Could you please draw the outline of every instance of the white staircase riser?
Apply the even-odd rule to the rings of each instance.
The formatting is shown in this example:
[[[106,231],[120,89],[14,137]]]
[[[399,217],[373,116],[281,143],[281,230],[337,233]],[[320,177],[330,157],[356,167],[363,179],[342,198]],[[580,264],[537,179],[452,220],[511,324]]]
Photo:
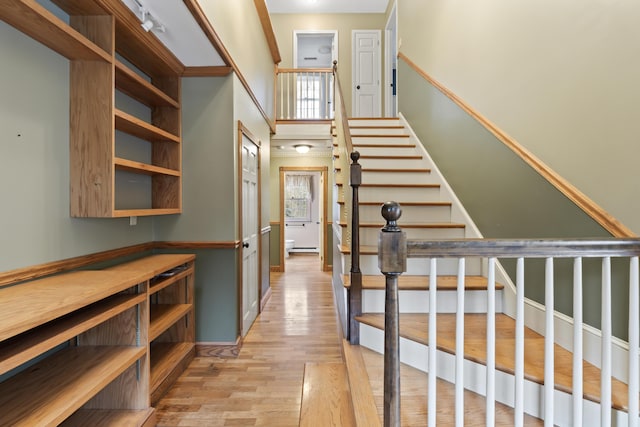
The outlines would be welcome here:
[[[434,184],[438,183],[436,178],[425,172],[373,172],[363,171],[362,176],[362,183],[367,184]]]
[[[369,202],[379,202],[380,200],[387,201],[403,200],[406,202],[419,202],[440,201],[440,197],[441,191],[439,187],[431,188],[405,188],[383,187],[360,187],[359,192],[359,200]],[[347,188],[351,191],[351,186]]]
[[[424,372],[428,372],[428,346],[400,337],[400,356],[401,362]],[[544,419],[544,386],[525,379],[524,386],[524,412],[540,419]],[[486,393],[486,366],[466,359],[464,365],[464,388],[484,396]],[[554,416],[553,425],[560,427],[573,427],[572,404],[572,395],[555,389],[554,394]],[[495,382],[495,392],[496,400],[510,407],[514,407],[515,385],[514,376],[501,371],[496,371]],[[360,345],[384,355],[384,331],[365,325],[360,324]],[[455,383],[455,356],[449,353],[438,350],[436,363],[437,369],[437,376],[451,383]],[[583,398],[583,426],[588,427],[595,427],[600,426],[600,409],[599,404]],[[628,413],[612,409],[611,426],[624,427],[628,426]]]
[[[407,261],[407,271],[402,274],[411,275],[429,275],[430,271],[430,267],[429,262],[423,259],[417,259],[409,258]],[[381,274],[378,265],[378,259],[377,255],[361,255],[360,260],[360,268],[363,275],[377,275]],[[438,262],[437,271],[437,275],[457,275],[458,263],[453,260],[443,260]],[[466,275],[482,275],[482,263],[480,259],[468,259],[465,263],[465,267]],[[349,271],[350,267],[350,255],[345,255],[342,257],[343,263],[343,271]]]
[[[415,144],[409,138],[393,137],[376,138],[374,137],[361,137],[355,139],[353,142],[355,151],[357,151],[362,155],[372,154],[373,155],[417,155]],[[367,145],[376,145],[374,148]],[[413,145],[415,146],[406,146],[408,145]],[[391,147],[388,145],[394,145]]]
[[[397,126],[401,125],[400,119],[387,119],[381,120],[378,118],[370,118],[372,119],[367,119],[349,120],[349,126]]]
[[[402,206],[402,215],[400,219],[400,224],[406,224],[432,222],[443,222],[450,221],[451,213],[451,207],[446,205],[442,206]],[[381,212],[382,202],[377,206],[360,206],[360,218],[361,222],[377,222],[384,221]]]
[[[409,169],[414,168],[422,168],[427,167],[422,159],[374,159],[360,158],[359,163],[365,168],[389,168],[391,164],[395,168],[405,168]]]
[[[378,127],[362,128],[351,128],[350,133],[353,141],[358,141],[359,138],[353,136],[364,135],[408,135],[406,128],[402,128],[388,127],[384,128],[379,125]]]
[[[399,290],[399,309],[401,313],[429,313],[429,292],[425,291]],[[370,313],[384,313],[385,309],[385,290],[374,290],[368,289],[363,291],[363,312]],[[485,313],[487,310],[487,291],[471,291],[467,290],[465,293],[465,313]],[[436,299],[438,313],[456,313],[457,296],[455,291],[448,290],[446,291],[437,291]],[[500,313],[502,310],[502,291],[496,291],[496,312]]]
[[[465,238],[465,228],[414,228],[404,227],[402,231],[405,231],[408,239],[432,240]],[[379,237],[380,228],[364,228],[360,227],[360,241],[362,245],[377,245]],[[380,221],[381,228],[385,224]]]

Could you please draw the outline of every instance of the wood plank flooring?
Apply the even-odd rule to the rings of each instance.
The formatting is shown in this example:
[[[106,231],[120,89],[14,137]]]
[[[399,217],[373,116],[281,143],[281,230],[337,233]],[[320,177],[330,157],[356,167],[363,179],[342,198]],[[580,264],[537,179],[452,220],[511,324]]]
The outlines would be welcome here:
[[[244,340],[242,348],[237,358],[197,357],[157,406],[158,426],[298,426],[300,413],[304,366],[308,362],[342,362],[340,341],[331,287],[331,275],[320,271],[319,256],[296,254],[286,264],[287,273],[271,273],[272,296]]]

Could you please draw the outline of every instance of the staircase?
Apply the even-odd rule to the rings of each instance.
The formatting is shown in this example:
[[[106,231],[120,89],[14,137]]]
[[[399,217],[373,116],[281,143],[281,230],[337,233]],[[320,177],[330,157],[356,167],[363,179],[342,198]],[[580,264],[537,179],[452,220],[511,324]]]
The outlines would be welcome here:
[[[356,318],[360,323],[360,345],[379,353],[384,353],[385,278],[379,271],[377,247],[379,232],[384,223],[380,210],[382,203],[392,200],[399,202],[402,207],[401,226],[409,239],[433,240],[481,237],[432,161],[409,129],[398,119],[351,119],[349,123],[354,150],[360,153],[359,162],[362,166],[362,184],[360,188],[360,236],[362,283],[362,315]],[[429,291],[429,263],[409,257],[406,272],[399,277],[400,334],[401,362],[424,372],[428,371],[427,337],[428,325],[427,319]],[[466,260],[464,284],[465,342],[465,388],[481,395],[487,390],[483,378],[486,363],[486,319],[487,303],[486,260],[476,258]],[[437,333],[438,363],[437,376],[447,382],[455,382],[454,359],[456,345],[455,326],[458,281],[456,276],[458,265],[452,261],[438,264],[437,297],[438,329]],[[514,320],[503,312],[503,305],[514,299],[500,283],[507,281],[498,270],[495,297],[497,335],[495,364],[497,371],[495,397],[497,402],[513,407],[514,339]],[[544,338],[533,330],[525,329],[525,386],[527,398],[524,412],[541,419],[544,415]],[[557,344],[555,350],[555,407],[554,424],[571,426],[572,354]],[[600,369],[584,361],[584,419],[587,425],[599,425]],[[612,379],[612,403],[614,425],[626,425],[627,387],[623,382]],[[349,289],[350,248],[345,244],[341,244],[343,280],[344,288]],[[344,192],[349,191],[348,175],[339,170],[337,176],[338,204],[344,209]],[[341,219],[338,225],[343,228],[342,242],[348,242],[347,223]],[[426,399],[418,403],[420,413],[426,412]],[[529,423],[536,418],[527,417]]]

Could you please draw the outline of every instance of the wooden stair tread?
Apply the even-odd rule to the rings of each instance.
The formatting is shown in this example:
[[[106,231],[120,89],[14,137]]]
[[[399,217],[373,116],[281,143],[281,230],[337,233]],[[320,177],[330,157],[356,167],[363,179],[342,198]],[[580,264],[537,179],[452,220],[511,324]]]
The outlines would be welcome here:
[[[378,250],[377,246],[364,245],[360,245],[360,254],[363,255],[376,255],[378,254]],[[340,253],[345,254],[350,254],[351,252],[350,246],[342,245],[338,247]]]
[[[403,129],[406,128],[402,125],[374,125],[364,126],[352,125],[354,126],[349,126],[350,129]]]
[[[431,173],[431,169],[427,168],[403,168],[405,169],[400,168],[396,169],[390,168],[362,168],[362,172],[386,173]]]
[[[356,138],[410,138],[410,135],[406,134],[354,134],[350,136],[353,138],[351,139]]]
[[[405,202],[399,204],[402,206],[422,206],[426,207],[445,206],[449,207],[453,204],[450,202]],[[360,201],[359,204],[361,206],[381,206],[386,202],[382,201]],[[338,200],[337,203],[340,204],[345,204],[344,200]]]
[[[361,154],[359,158],[360,160],[365,159],[372,159],[393,160],[421,160],[423,157],[420,155],[363,155]],[[341,157],[339,154],[332,155],[337,159]]]
[[[414,144],[375,144],[357,143],[353,143],[353,147],[360,148],[414,148],[417,146]]]
[[[401,378],[401,426],[426,426],[427,412],[427,388],[428,374],[405,364],[401,364],[400,368]],[[359,347],[370,381],[372,393],[377,404],[379,418],[382,419],[383,412],[384,392],[383,375],[384,367],[384,356],[368,348],[355,346]],[[437,405],[436,425],[441,426],[455,425],[454,417],[455,385],[442,379],[436,379]],[[475,426],[484,425],[486,414],[486,401],[485,397],[469,390],[464,390],[464,426]],[[495,409],[495,426],[510,427],[514,426],[514,410],[506,405],[496,402]],[[524,426],[529,427],[545,425],[543,421],[525,413],[524,418]]]
[[[410,183],[406,184],[381,183],[377,184],[361,184],[359,188],[440,188],[440,184],[412,184]]]
[[[514,374],[515,334],[515,320],[504,314],[496,314],[496,369],[510,374]],[[480,364],[486,364],[486,314],[465,314],[465,358]],[[529,328],[525,328],[525,378],[539,384],[544,383],[544,337]],[[400,314],[400,336],[427,346],[428,340],[428,314]],[[555,389],[570,393],[572,388],[572,353],[555,344]],[[437,345],[439,350],[455,355],[455,314],[437,314]],[[584,398],[598,403],[600,399],[600,369],[585,361],[583,362]],[[612,408],[626,411],[627,405],[627,385],[612,377]],[[356,317],[359,322],[380,329],[384,329],[384,314],[368,314]]]
[[[406,223],[402,224],[402,229],[457,229],[466,228],[465,224],[461,223],[452,223],[444,222],[442,223]],[[360,228],[376,228],[381,229],[384,225],[384,223],[368,223],[360,222]],[[348,225],[343,222],[339,222],[340,227],[345,227]]]
[[[355,420],[356,426],[378,427],[381,425],[380,420],[377,414],[377,410],[368,375],[364,361],[362,356],[361,347],[356,345],[352,345],[347,341],[343,339],[342,346],[343,357],[345,361],[349,386],[351,394],[351,399]]]
[[[398,282],[400,290],[429,290],[429,276],[399,275]],[[362,282],[363,289],[376,290],[385,290],[385,276],[381,274],[379,275],[362,275]],[[487,290],[487,277],[471,275],[465,277],[465,290]],[[457,276],[451,275],[445,275],[441,276],[437,276],[437,290],[449,290],[453,291],[457,289]],[[343,283],[346,288],[350,287],[350,275],[343,275]],[[500,290],[504,288],[502,284],[496,283],[495,290]]]
[[[300,426],[356,426],[353,409],[351,402],[346,366],[342,363],[305,363],[302,399],[300,413]]]

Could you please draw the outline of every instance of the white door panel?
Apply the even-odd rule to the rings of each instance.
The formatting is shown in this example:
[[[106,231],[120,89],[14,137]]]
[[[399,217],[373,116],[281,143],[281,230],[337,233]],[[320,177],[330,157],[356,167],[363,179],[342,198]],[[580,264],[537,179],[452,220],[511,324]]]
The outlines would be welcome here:
[[[380,30],[353,30],[352,52],[354,60],[353,69],[353,117],[380,117],[380,69],[381,65],[380,58]]]
[[[258,258],[259,254],[258,247],[259,243],[258,214],[258,147],[249,139],[243,135],[242,144],[242,234],[243,247],[242,252],[242,293],[243,297],[242,306],[243,316],[242,335],[245,336],[258,315],[259,301]]]

